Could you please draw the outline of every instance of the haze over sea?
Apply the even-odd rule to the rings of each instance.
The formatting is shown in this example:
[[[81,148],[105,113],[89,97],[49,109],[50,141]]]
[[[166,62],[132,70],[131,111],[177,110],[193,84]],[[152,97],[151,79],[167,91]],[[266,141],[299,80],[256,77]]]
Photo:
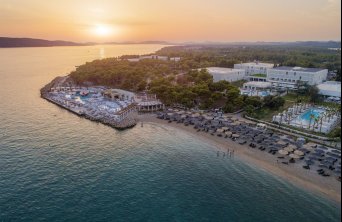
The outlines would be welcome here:
[[[0,49],[0,221],[273,221],[341,221],[340,206],[292,185],[283,180],[238,160],[216,156],[217,149],[191,135],[170,127],[153,124],[147,124],[123,131],[117,131],[109,127],[79,117],[40,98],[39,89],[57,76],[66,75],[78,65],[96,59],[127,54],[141,54],[153,52],[162,47],[161,45],[108,45],[104,46]]]

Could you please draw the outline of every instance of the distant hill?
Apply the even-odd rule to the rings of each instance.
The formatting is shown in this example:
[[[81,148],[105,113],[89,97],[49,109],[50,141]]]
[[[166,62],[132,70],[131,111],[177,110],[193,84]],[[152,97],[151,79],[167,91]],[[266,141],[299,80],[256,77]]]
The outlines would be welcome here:
[[[40,39],[26,38],[14,38],[4,37],[0,37],[0,48],[20,47],[43,47],[62,46],[77,46],[90,45],[89,43],[85,44],[78,43],[67,41],[55,40],[57,41],[52,41]]]

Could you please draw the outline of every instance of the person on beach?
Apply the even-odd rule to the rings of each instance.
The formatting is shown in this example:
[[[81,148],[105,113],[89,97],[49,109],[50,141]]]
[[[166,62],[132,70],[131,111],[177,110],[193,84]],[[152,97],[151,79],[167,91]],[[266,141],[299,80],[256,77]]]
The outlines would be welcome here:
[[[225,152],[223,152],[223,157],[225,157]]]
[[[219,151],[217,151],[217,157],[219,157]]]

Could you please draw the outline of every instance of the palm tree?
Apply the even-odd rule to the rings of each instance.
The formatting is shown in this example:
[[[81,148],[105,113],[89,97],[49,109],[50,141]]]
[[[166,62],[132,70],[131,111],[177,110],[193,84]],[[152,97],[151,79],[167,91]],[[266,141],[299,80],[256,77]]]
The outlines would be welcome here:
[[[288,117],[288,125],[290,125],[291,118],[293,114],[291,113],[293,112],[288,112],[287,119]]]
[[[330,123],[330,120],[332,116],[332,111],[330,110],[327,111],[328,123]]]
[[[323,118],[324,120],[325,114],[323,114],[320,118],[320,130],[318,131],[322,132]]]
[[[315,130],[315,126],[318,127],[319,119],[319,117],[317,117],[314,119],[313,130]]]
[[[284,114],[282,112],[280,115],[279,127],[279,129],[282,122]]]
[[[310,130],[311,125],[312,121],[315,117],[315,115],[314,114],[310,114],[310,120],[308,129]]]

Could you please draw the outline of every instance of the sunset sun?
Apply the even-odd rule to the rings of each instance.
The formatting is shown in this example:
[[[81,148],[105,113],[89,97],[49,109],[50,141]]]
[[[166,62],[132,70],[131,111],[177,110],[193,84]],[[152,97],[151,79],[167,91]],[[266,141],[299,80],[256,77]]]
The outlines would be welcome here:
[[[112,33],[112,29],[109,27],[105,25],[96,25],[94,28],[93,32],[98,36],[104,36],[102,37],[108,36]]]

